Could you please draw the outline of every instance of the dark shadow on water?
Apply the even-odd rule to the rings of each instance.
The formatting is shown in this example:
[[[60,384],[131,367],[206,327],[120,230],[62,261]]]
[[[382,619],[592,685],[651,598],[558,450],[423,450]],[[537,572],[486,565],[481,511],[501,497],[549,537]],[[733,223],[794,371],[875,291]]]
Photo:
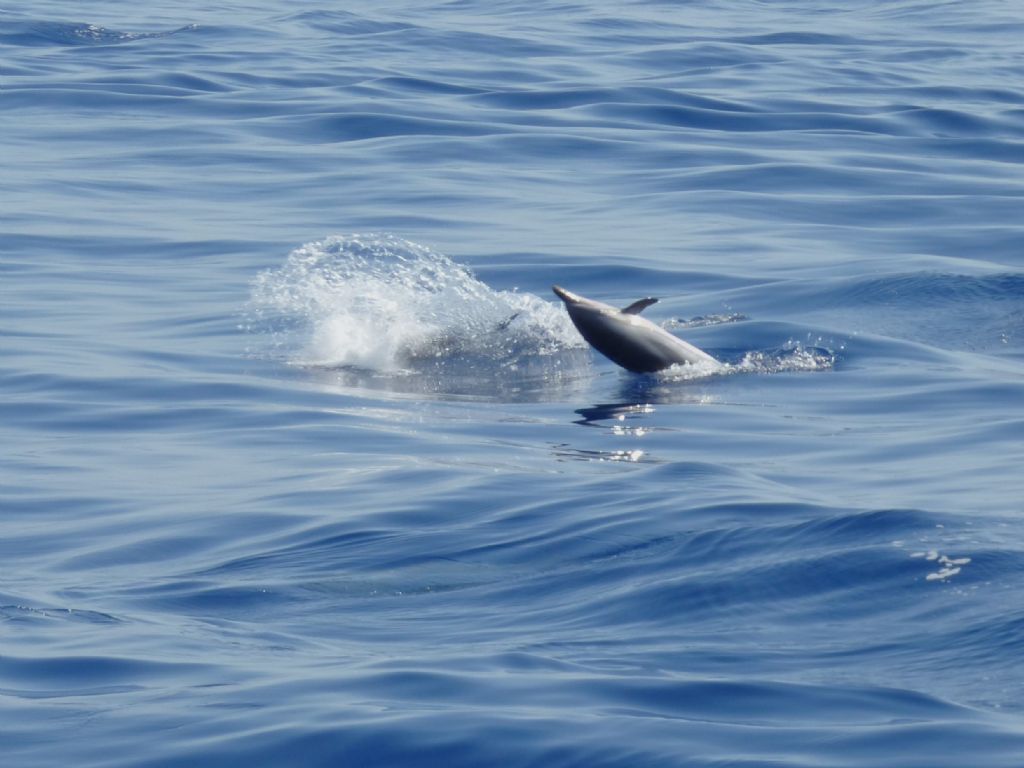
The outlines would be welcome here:
[[[579,409],[574,412],[582,417],[574,423],[586,426],[604,426],[600,422],[612,421],[619,422],[628,419],[642,418],[653,411],[651,404],[630,401],[626,402],[605,404],[597,404],[593,406]]]
[[[677,380],[665,379],[655,375],[623,373],[615,393],[617,402],[599,403],[574,411],[582,417],[574,423],[586,426],[604,426],[602,422],[622,423],[630,420],[645,419],[655,412],[655,406],[681,404],[705,404],[709,402],[708,383],[713,377],[690,380]]]

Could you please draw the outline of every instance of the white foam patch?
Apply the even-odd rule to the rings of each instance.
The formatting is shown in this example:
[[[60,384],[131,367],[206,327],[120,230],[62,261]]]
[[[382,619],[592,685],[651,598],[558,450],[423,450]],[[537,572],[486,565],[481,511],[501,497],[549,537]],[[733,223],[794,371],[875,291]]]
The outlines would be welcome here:
[[[674,364],[657,373],[657,377],[671,381],[686,381],[702,379],[733,372],[731,365],[715,362],[699,362],[693,363]]]
[[[830,351],[819,348],[806,348],[798,344],[792,346],[778,350],[748,352],[737,363],[712,363],[708,362],[679,364],[675,364],[655,374],[660,378],[672,381],[687,381],[704,379],[712,377],[746,373],[770,374],[793,371],[820,371],[833,369],[836,357]]]
[[[773,373],[792,371],[819,371],[833,369],[835,362],[835,356],[832,352],[819,348],[806,348],[797,343],[785,349],[769,352],[758,351],[746,353],[741,361],[729,367],[736,372]]]
[[[250,306],[250,325],[270,330],[274,344],[294,363],[312,366],[354,367],[395,373],[406,369],[418,360],[470,356],[501,361],[523,355],[543,355],[584,345],[562,308],[528,293],[492,290],[462,266],[426,247],[387,234],[339,235],[304,245],[290,253],[282,267],[262,272],[254,281]]]

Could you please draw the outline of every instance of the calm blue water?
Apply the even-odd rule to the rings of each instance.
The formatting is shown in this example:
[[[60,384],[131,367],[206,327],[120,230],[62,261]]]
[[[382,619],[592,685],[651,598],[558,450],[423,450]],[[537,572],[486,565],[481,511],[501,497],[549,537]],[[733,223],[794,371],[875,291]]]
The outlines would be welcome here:
[[[0,760],[5,766],[956,766],[1020,768],[1024,758],[1024,12],[1011,0],[805,2],[383,2],[350,7],[263,1],[164,4],[43,0],[0,10],[2,178],[0,289]],[[548,288],[553,282],[619,306],[655,294],[648,316],[729,364],[719,375],[632,376],[586,348]]]

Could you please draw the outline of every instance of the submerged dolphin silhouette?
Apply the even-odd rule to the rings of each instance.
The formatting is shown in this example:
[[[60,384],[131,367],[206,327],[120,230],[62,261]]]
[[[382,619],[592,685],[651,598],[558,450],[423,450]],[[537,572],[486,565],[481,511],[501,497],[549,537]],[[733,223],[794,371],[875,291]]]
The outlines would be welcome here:
[[[677,363],[702,364],[720,367],[721,363],[698,348],[680,339],[639,315],[642,310],[659,300],[654,298],[640,299],[621,310],[606,304],[579,296],[556,285],[551,288],[564,302],[572,321],[584,339],[598,351],[619,365],[633,372],[644,373],[658,371]]]

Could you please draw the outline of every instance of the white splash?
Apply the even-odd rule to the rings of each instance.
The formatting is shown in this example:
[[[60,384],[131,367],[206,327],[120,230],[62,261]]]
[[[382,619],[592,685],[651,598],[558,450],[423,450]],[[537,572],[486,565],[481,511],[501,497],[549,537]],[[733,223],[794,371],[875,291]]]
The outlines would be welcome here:
[[[251,323],[271,327],[277,346],[282,347],[293,363],[310,366],[353,367],[393,373],[402,371],[418,360],[470,356],[503,361],[521,355],[543,355],[584,345],[565,313],[556,305],[528,293],[491,290],[464,267],[422,245],[384,234],[354,234],[336,236],[306,244],[290,253],[282,267],[262,272],[254,282],[250,307]]]
[[[388,376],[469,366],[475,371],[515,371],[529,361],[588,348],[561,306],[532,294],[492,290],[461,265],[427,247],[387,234],[348,234],[308,243],[290,253],[281,267],[261,272],[253,283],[246,328],[263,334],[263,343],[293,364],[314,368],[360,370]],[[790,341],[782,349],[748,352],[737,362],[675,365],[655,375],[666,382],[687,382],[740,373],[829,370],[836,360],[830,351]],[[719,324],[747,319],[741,315],[700,317],[686,324],[693,326]],[[557,367],[542,372],[547,379],[565,372]]]
[[[674,364],[657,373],[658,378],[668,381],[685,381],[698,380],[734,372],[731,365],[710,361],[703,362]]]
[[[799,344],[790,343],[782,349],[748,352],[736,363],[695,363],[675,364],[656,374],[659,378],[669,381],[695,381],[713,377],[747,373],[769,374],[799,371],[820,371],[833,369],[836,357],[830,351],[819,348],[806,348]]]

